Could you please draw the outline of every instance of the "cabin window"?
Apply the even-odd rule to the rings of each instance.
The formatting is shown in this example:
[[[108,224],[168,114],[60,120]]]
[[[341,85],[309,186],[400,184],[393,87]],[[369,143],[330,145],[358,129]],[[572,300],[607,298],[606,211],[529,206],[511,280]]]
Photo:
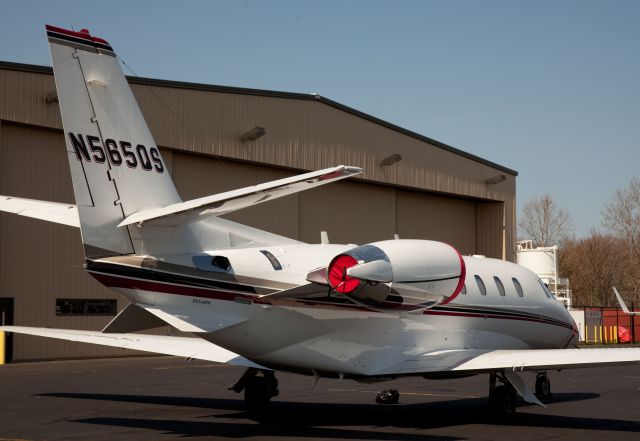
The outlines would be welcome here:
[[[521,297],[524,295],[522,286],[516,278],[512,278],[512,280],[518,296]]]
[[[268,259],[272,266],[274,270],[279,271],[277,270],[282,270],[282,267],[280,263],[276,257],[270,252],[266,250],[260,250],[261,253]]]
[[[231,266],[230,262],[228,258],[224,256],[212,256],[207,254],[194,256],[193,255],[192,260],[194,264],[198,269],[202,271],[213,272],[228,272],[231,270]]]
[[[497,276],[494,276],[493,278],[498,289],[500,296],[505,296],[505,289],[502,282],[501,281]]]
[[[117,312],[117,300],[113,299],[56,299],[56,316],[79,315],[88,315],[111,316],[115,316]]]
[[[467,293],[466,284],[463,284],[463,286],[461,290],[461,294],[466,295]]]
[[[481,295],[486,296],[487,293],[485,285],[480,276],[476,275],[474,277],[476,281],[477,285]]]
[[[229,270],[231,266],[228,258],[223,256],[214,256],[212,260],[212,266],[227,271]]]

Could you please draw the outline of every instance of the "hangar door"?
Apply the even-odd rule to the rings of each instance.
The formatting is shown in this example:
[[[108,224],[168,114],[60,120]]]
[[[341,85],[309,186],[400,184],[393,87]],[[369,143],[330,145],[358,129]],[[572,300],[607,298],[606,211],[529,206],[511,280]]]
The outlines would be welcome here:
[[[337,182],[261,205],[227,214],[228,219],[306,242],[319,243],[321,231],[327,231],[331,243],[353,243],[360,244],[391,239],[396,232],[404,239],[426,239],[446,242],[454,246],[464,255],[479,254],[498,258],[502,258],[502,226],[503,218],[502,203],[476,200],[401,189],[351,180]],[[269,167],[227,160],[219,160],[177,152],[173,152],[169,161],[175,183],[183,199],[195,198],[294,175],[296,172]]]
[[[171,157],[172,177],[181,197],[185,200],[206,196],[288,177],[297,173],[275,168],[228,160],[217,159],[176,152],[172,152]],[[293,195],[263,204],[233,212],[223,217],[227,219],[288,237],[298,238],[298,195]],[[164,150],[163,155],[165,162],[169,156]]]
[[[397,190],[397,230],[401,238],[417,238],[441,241],[451,244],[463,255],[476,254],[476,204],[474,200],[460,199],[430,194],[403,190]]]

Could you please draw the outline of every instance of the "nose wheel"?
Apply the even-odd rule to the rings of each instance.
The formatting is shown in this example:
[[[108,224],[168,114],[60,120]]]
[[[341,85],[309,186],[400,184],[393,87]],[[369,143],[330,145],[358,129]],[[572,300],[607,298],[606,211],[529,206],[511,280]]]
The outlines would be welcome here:
[[[551,389],[551,384],[546,372],[537,374],[536,378],[535,387],[535,394],[539,397],[548,399],[552,396]]]

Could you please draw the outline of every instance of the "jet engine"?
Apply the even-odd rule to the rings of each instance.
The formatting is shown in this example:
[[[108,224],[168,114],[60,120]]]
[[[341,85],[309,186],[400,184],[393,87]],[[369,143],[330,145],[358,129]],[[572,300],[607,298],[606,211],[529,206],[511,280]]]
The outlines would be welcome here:
[[[458,251],[450,245],[440,242],[424,240],[388,240],[359,246],[334,257],[326,270],[326,281],[336,292],[370,305],[383,308],[424,309],[453,300],[460,292],[464,284],[465,272],[464,260]]]

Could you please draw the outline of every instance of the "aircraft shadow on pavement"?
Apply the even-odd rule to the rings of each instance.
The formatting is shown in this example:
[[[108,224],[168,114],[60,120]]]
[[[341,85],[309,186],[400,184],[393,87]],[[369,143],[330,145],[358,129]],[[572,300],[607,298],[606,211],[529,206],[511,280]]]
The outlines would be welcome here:
[[[307,438],[396,439],[398,435],[397,429],[431,429],[472,424],[486,424],[490,420],[487,398],[465,399],[414,404],[394,405],[327,403],[309,403],[274,401],[268,411],[260,416],[251,415],[244,410],[243,400],[139,395],[72,393],[49,393],[38,396],[147,404],[197,408],[224,412],[196,417],[211,420],[203,421],[108,417],[77,419],[72,421],[80,423],[146,429],[185,436],[201,436],[213,434],[238,438],[254,436],[290,436]],[[527,412],[528,406],[521,406],[521,410],[508,424],[512,426],[526,426],[631,432],[640,432],[640,422],[605,418],[576,417]],[[598,398],[600,394],[590,393],[556,393],[548,404],[588,400]],[[423,435],[402,433],[403,439],[429,439]],[[386,428],[394,432],[380,432]],[[346,429],[355,425],[359,429]],[[368,426],[375,430],[365,430]]]

